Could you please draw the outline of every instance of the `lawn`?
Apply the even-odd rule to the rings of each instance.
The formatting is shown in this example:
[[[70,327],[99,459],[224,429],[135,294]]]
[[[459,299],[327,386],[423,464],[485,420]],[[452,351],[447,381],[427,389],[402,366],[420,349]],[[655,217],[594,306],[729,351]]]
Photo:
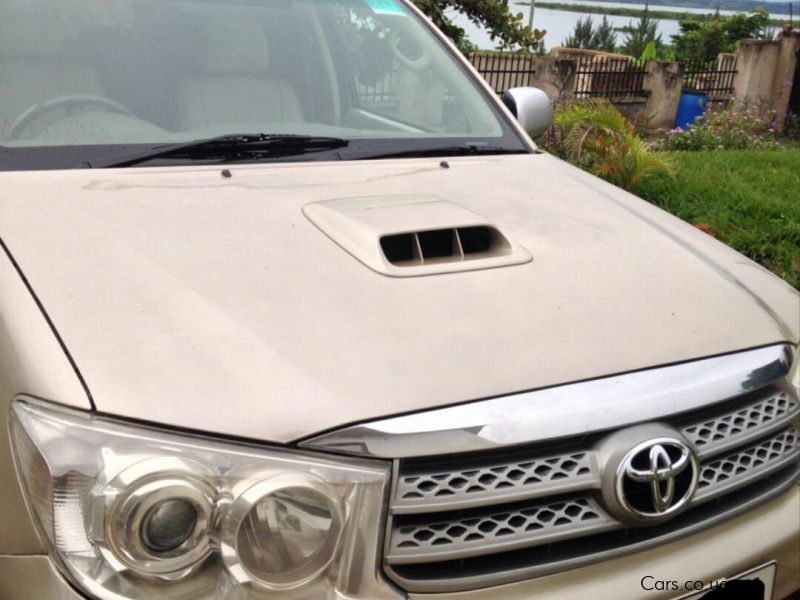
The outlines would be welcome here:
[[[717,238],[781,276],[794,287],[800,289],[800,150],[676,152],[668,154],[676,167],[675,179],[659,178],[648,181],[638,187],[636,193],[658,206],[695,225],[709,226]]]

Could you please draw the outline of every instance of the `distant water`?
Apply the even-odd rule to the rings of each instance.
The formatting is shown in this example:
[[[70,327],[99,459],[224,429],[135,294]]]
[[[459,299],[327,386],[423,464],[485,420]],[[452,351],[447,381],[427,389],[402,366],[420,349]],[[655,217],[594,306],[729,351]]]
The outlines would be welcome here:
[[[643,3],[639,4],[616,2],[598,2],[595,0],[548,0],[566,4],[584,5],[639,9],[644,9],[646,5]],[[653,10],[675,12],[681,14],[687,13],[698,14],[706,14],[715,12],[715,9],[709,8],[690,8],[658,5],[649,7]],[[768,4],[764,3],[771,17],[778,18],[789,18],[788,11],[788,4],[772,3]],[[527,14],[527,6],[514,2],[512,8],[517,7],[513,12],[523,12]],[[720,14],[725,15],[736,14],[743,11],[719,10]],[[785,15],[773,9],[777,8],[787,10]]]
[[[548,49],[562,44],[565,38],[572,33],[577,20],[591,15],[594,23],[602,21],[603,15],[537,8],[534,9],[534,28],[546,30],[545,44]],[[471,41],[482,49],[494,49],[498,44],[492,41],[486,31],[474,24],[461,14],[451,10],[447,12],[456,24],[466,31]],[[578,4],[602,7],[614,7],[639,8],[643,9],[645,5],[601,2],[594,2],[590,0],[546,0],[567,4]],[[658,30],[665,43],[669,43],[671,35],[678,33],[679,25],[677,20],[658,20]],[[712,10],[664,6],[651,7],[660,11],[674,11],[678,15],[689,13],[708,14]],[[606,15],[606,17],[615,28],[623,27],[638,19],[635,17]],[[530,6],[513,4],[510,9],[515,13],[529,14]],[[624,34],[618,32],[618,43],[622,42]],[[770,15],[776,18],[789,18],[788,15]],[[721,14],[734,14],[734,11],[720,11]]]

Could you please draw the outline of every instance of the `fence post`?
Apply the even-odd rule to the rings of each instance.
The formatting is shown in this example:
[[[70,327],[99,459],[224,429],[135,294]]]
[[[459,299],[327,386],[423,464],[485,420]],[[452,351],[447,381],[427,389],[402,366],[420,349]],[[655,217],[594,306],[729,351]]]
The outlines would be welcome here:
[[[776,128],[782,129],[789,107],[795,77],[799,76],[797,72],[797,64],[800,54],[800,32],[791,31],[782,33],[779,39],[779,53],[773,87],[773,100],[772,107],[776,112]]]
[[[740,41],[737,51],[737,73],[734,79],[734,95],[736,101],[748,100],[766,103],[770,103],[772,94],[775,72],[779,54],[779,47],[778,42],[763,40],[745,39]]]
[[[643,87],[649,94],[645,105],[644,112],[649,121],[649,129],[671,129],[675,121],[683,88],[684,65],[681,63],[651,60],[647,64]]]
[[[742,40],[737,51],[737,66],[738,72],[734,82],[736,101],[752,101],[776,110],[776,128],[781,128],[787,113],[798,50],[800,52],[800,34],[792,32],[782,34],[778,41],[750,40]]]
[[[550,56],[542,57],[533,57],[533,78],[531,85],[543,90],[553,103],[571,100],[575,96],[576,60]]]

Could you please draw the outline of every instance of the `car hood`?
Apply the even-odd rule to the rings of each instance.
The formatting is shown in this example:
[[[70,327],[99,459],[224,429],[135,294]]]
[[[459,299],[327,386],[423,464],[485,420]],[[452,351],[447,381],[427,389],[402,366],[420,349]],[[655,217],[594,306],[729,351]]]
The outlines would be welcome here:
[[[282,443],[354,422],[704,357],[799,338],[800,297],[791,287],[707,235],[648,204],[549,155],[453,158],[446,169],[438,159],[235,166],[229,179],[212,167],[4,173],[0,187],[0,234],[54,324],[81,373],[98,411],[152,422]],[[487,219],[534,260],[491,269],[394,278],[374,271],[325,234],[302,212],[311,202],[368,196],[406,196],[425,192]]]

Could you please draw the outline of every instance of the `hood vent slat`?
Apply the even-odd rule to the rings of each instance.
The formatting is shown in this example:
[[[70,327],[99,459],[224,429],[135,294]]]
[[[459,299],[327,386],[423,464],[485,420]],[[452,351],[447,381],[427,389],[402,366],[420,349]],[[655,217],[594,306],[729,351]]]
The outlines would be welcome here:
[[[393,265],[400,267],[456,262],[508,255],[511,251],[511,246],[507,239],[495,228],[487,226],[472,226],[474,227],[440,229],[383,236],[379,241],[386,259]]]
[[[476,271],[529,263],[534,259],[527,250],[507,237],[498,225],[494,225],[483,216],[454,203],[435,196],[414,194],[339,198],[309,204],[303,207],[303,214],[328,237],[355,258],[374,271],[383,275],[400,278],[417,277],[459,272]]]

